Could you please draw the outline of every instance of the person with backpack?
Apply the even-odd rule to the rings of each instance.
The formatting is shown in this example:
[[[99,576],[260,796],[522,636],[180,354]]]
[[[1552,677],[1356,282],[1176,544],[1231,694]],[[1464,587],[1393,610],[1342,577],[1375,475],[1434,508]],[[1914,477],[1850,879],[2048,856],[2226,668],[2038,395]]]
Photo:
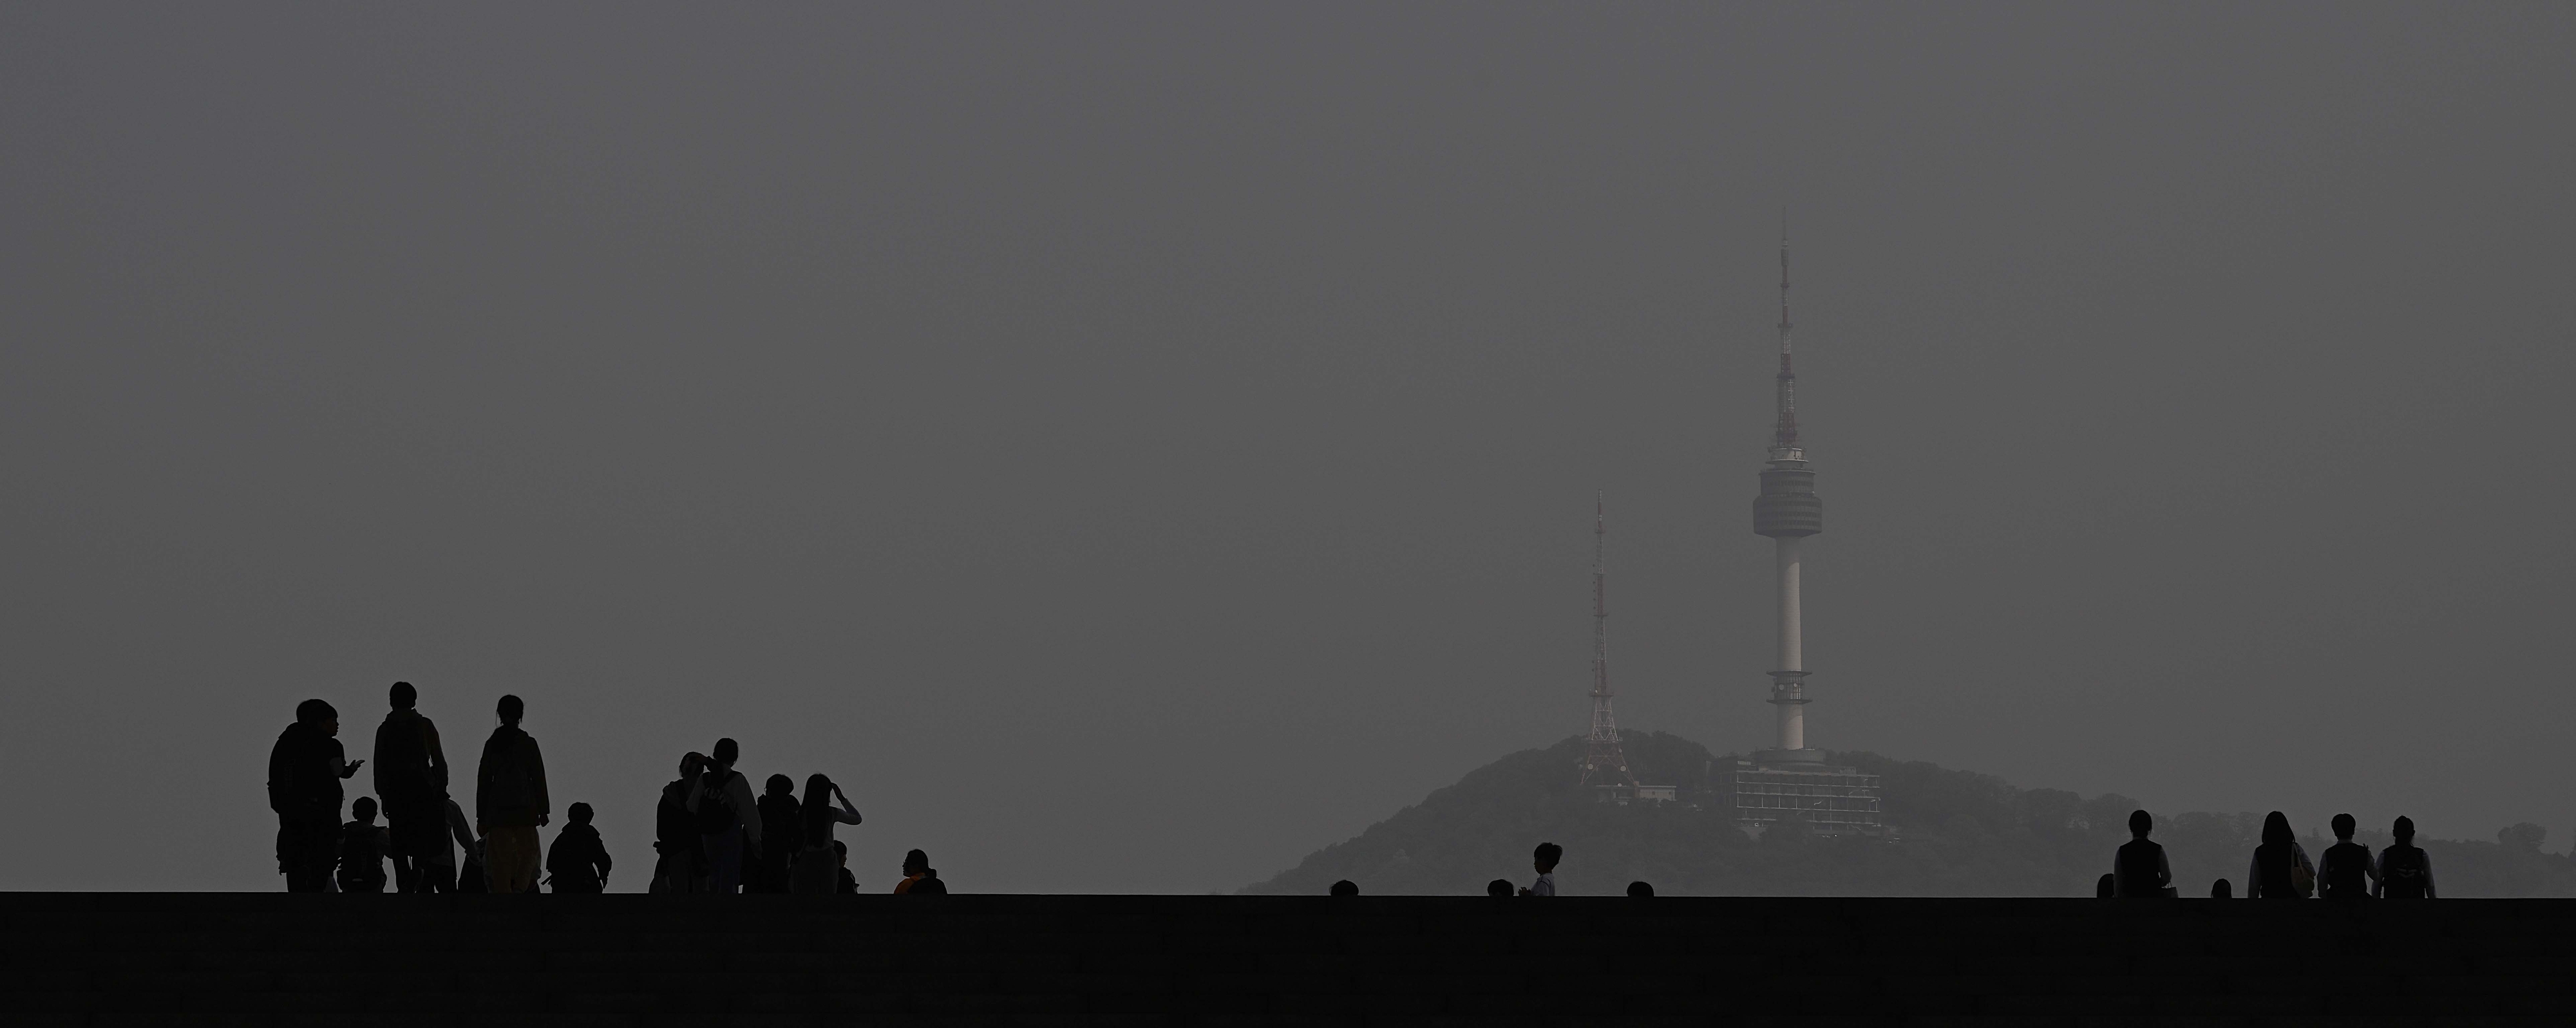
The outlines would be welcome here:
[[[588,803],[576,802],[567,807],[568,824],[560,830],[548,853],[546,865],[553,891],[557,894],[587,893],[594,894],[603,892],[610,872],[611,861],[599,832],[592,826],[593,810]]]
[[[731,895],[739,892],[746,858],[757,860],[763,841],[756,803],[746,778],[733,769],[739,755],[738,742],[724,737],[715,746],[711,764],[689,798],[689,809],[694,816],[708,862],[710,890],[718,894]]]
[[[801,807],[797,800],[792,779],[783,774],[773,774],[765,781],[765,791],[758,801],[757,812],[761,822],[763,838],[768,842],[761,859],[754,864],[755,871],[746,883],[746,892],[781,893],[790,891],[790,862],[797,854],[797,849],[785,842],[802,837]]]
[[[679,778],[663,787],[656,810],[656,842],[657,862],[650,891],[657,893],[686,893],[702,891],[705,876],[703,847],[689,803],[707,762],[703,754],[692,751],[683,756],[678,769]]]
[[[2285,815],[2277,810],[2266,815],[2260,842],[2250,862],[2245,896],[2249,899],[2305,899],[2312,893],[2315,876],[2314,865],[2299,845]]]
[[[2433,873],[2427,852],[2411,844],[2416,828],[2410,817],[2399,816],[2392,826],[2393,843],[2378,854],[2373,888],[2375,896],[2391,899],[2437,899]]]
[[[797,854],[791,872],[790,891],[798,894],[827,895],[836,894],[841,863],[834,846],[833,831],[836,824],[858,825],[862,819],[845,795],[827,776],[818,773],[809,776],[801,808],[800,832],[803,845]],[[773,836],[771,844],[781,850],[786,848],[788,837]],[[841,809],[833,810],[832,803],[836,798]]]
[[[2351,841],[2358,824],[2351,814],[2337,814],[2330,823],[2338,841],[2321,854],[2318,869],[2318,884],[2321,897],[2328,899],[2362,899],[2370,897],[2377,870],[2369,848]]]
[[[2128,824],[2133,836],[2132,841],[2121,846],[2116,850],[2113,874],[2109,878],[2107,895],[2122,898],[2153,898],[2173,895],[2171,871],[2164,848],[2148,839],[2153,826],[2152,817],[2145,810],[2135,810],[2129,817]]]
[[[549,822],[550,804],[541,752],[532,737],[518,727],[524,715],[524,702],[513,694],[499,699],[495,711],[501,722],[486,742],[478,770],[476,822],[485,844],[484,860],[493,893],[507,894],[535,892],[542,853],[537,830]]]
[[[387,883],[384,862],[392,843],[388,831],[374,822],[379,806],[372,797],[360,797],[351,804],[352,820],[342,827],[339,842],[336,882],[341,892],[349,893],[382,893]]]
[[[295,721],[282,732],[273,747],[268,770],[267,790],[272,809],[280,819],[275,852],[289,892],[326,892],[331,890],[340,834],[341,781],[353,777],[366,761],[343,762],[344,751],[335,737],[340,732],[336,709],[317,697],[298,704]]]
[[[405,893],[433,891],[425,881],[424,868],[446,844],[445,807],[449,769],[435,725],[416,711],[417,691],[410,683],[397,681],[389,688],[389,713],[376,731],[373,752],[373,779],[389,832],[396,890]]]

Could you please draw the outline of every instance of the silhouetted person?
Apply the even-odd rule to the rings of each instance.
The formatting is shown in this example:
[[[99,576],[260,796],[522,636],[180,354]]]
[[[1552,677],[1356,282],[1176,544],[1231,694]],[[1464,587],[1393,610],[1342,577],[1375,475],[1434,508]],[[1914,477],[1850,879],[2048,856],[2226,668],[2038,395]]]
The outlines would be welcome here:
[[[2096,898],[2113,898],[2117,896],[2117,873],[2104,873],[2097,881]]]
[[[827,895],[836,893],[841,863],[832,837],[837,824],[861,824],[861,816],[842,792],[827,776],[818,773],[809,776],[801,806],[797,831],[803,842],[791,870],[790,891],[798,894]],[[791,837],[773,837],[770,844],[783,850]],[[836,799],[840,809],[832,808]]]
[[[746,882],[746,892],[776,893],[789,891],[790,864],[797,858],[800,847],[784,844],[802,837],[801,807],[796,798],[792,779],[783,774],[773,774],[765,781],[765,791],[756,804],[766,844],[761,859],[754,863],[754,870]]]
[[[856,894],[859,890],[858,882],[848,869],[848,851],[846,843],[839,841],[834,841],[833,848],[839,867],[837,878],[837,894]]]
[[[1533,867],[1537,874],[1531,885],[1518,891],[1519,895],[1552,897],[1557,895],[1552,873],[1561,860],[1563,848],[1553,843],[1542,843],[1533,850]]]
[[[936,871],[931,868],[925,852],[919,849],[914,849],[907,852],[902,864],[904,878],[892,889],[895,895],[924,894],[943,894],[947,891],[945,885],[938,880]]]
[[[1649,898],[1655,895],[1654,887],[1648,883],[1641,880],[1631,882],[1626,889],[1626,895],[1633,898]]]
[[[2314,866],[2298,843],[2285,815],[2274,810],[2265,818],[2261,843],[2254,852],[2249,868],[2246,899],[2304,899],[2308,891],[2301,887],[2301,879],[2312,885],[2314,878]]]
[[[441,834],[437,847],[426,854],[421,865],[422,892],[445,893],[459,891],[459,851],[475,855],[477,845],[471,823],[458,803],[449,797],[440,803],[443,815]],[[473,874],[481,875],[480,862],[472,865]]]
[[[298,704],[295,721],[280,734],[270,757],[267,787],[272,810],[278,814],[280,826],[276,846],[278,862],[290,892],[325,892],[331,889],[340,831],[341,781],[353,776],[365,760],[344,763],[336,709],[318,697]]]
[[[434,723],[416,712],[417,692],[409,682],[396,682],[389,689],[390,711],[375,733],[373,753],[373,781],[389,831],[395,885],[399,892],[428,892],[423,869],[433,853],[446,845],[445,806],[450,771]]]
[[[491,892],[491,876],[488,869],[488,847],[485,839],[469,839],[463,851],[463,863],[460,868],[455,891],[459,893],[483,894]]]
[[[2214,899],[2232,899],[2232,890],[2230,881],[2224,878],[2213,881],[2210,896]]]
[[[2357,826],[2354,818],[2348,814],[2337,814],[2330,823],[2338,841],[2320,855],[2317,874],[2320,896],[2329,899],[2362,899],[2370,897],[2377,874],[2372,855],[2367,847],[2351,841]]]
[[[537,828],[547,825],[551,809],[542,757],[535,740],[518,727],[524,715],[523,701],[514,695],[504,695],[495,708],[501,723],[486,742],[478,771],[476,824],[485,844],[484,859],[492,893],[532,893],[536,888],[541,849]]]
[[[2152,898],[2172,895],[2172,875],[2164,848],[2148,839],[2153,827],[2152,817],[2145,810],[2135,810],[2129,817],[2128,826],[2133,835],[2133,840],[2119,847],[2115,854],[2110,895],[2123,898]]]
[[[2384,899],[2424,899],[2437,898],[2433,873],[2427,852],[2411,844],[2416,827],[2409,817],[2399,816],[2392,826],[2393,843],[2378,854],[2375,893]]]
[[[593,810],[587,803],[575,802],[567,807],[567,825],[560,829],[547,855],[546,866],[554,894],[604,892],[612,863],[599,832],[592,826]]]
[[[1345,879],[1334,882],[1329,888],[1329,896],[1359,896],[1359,889],[1355,882]]]
[[[656,841],[657,861],[651,891],[662,893],[686,893],[704,891],[704,847],[688,804],[704,771],[706,756],[691,751],[683,757],[678,768],[679,778],[663,787],[656,811]]]
[[[337,883],[341,892],[383,893],[387,882],[383,861],[392,844],[388,831],[375,823],[378,805],[372,797],[360,797],[351,804],[352,820],[342,827],[338,844]]]
[[[746,859],[758,859],[762,840],[756,802],[746,778],[732,769],[739,756],[739,745],[731,738],[718,739],[709,765],[689,799],[690,811],[695,817],[708,863],[709,890],[727,896],[739,891]]]
[[[1486,894],[1491,897],[1513,897],[1515,893],[1515,886],[1509,879],[1494,879],[1487,884]]]

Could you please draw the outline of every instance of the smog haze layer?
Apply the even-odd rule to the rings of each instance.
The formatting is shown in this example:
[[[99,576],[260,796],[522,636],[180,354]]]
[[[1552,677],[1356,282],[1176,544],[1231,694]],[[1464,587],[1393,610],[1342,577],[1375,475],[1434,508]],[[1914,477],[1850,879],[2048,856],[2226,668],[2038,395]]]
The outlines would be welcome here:
[[[360,758],[398,678],[469,767],[504,692],[523,696],[561,806],[593,803],[627,892],[645,884],[654,796],[683,752],[739,738],[747,773],[833,774],[868,818],[842,834],[871,892],[918,846],[959,891],[1206,891],[1263,879],[1505,753],[1553,744],[1586,726],[1593,491],[1609,504],[1612,673],[1622,721],[1740,752],[1769,743],[1770,543],[1748,530],[1774,371],[1775,242],[1784,208],[1796,248],[1801,423],[1829,526],[1805,548],[1808,740],[2182,810],[2285,810],[2304,831],[2340,812],[2473,840],[2525,819],[2570,833],[2571,486],[2576,10],[2564,5],[1743,6],[1381,5],[127,5],[15,3],[0,11],[0,770],[45,840],[0,856],[4,889],[277,889],[264,761],[299,699],[331,700]]]

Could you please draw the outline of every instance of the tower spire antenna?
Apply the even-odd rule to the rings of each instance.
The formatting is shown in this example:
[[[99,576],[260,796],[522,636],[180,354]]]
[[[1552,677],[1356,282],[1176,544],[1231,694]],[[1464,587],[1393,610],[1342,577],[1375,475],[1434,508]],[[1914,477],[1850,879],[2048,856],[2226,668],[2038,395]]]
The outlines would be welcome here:
[[[1780,265],[1779,368],[1775,378],[1777,417],[1770,455],[1773,460],[1802,459],[1796,416],[1796,379],[1793,362],[1793,329],[1790,306],[1790,252],[1785,205],[1782,210],[1779,256]]]

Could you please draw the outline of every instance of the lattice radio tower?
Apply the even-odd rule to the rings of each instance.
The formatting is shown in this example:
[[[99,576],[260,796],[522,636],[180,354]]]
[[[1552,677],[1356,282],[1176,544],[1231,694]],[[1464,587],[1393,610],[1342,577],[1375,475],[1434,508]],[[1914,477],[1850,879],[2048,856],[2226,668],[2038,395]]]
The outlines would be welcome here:
[[[1624,786],[1632,790],[1638,785],[1624,756],[1612,706],[1612,692],[1608,672],[1606,624],[1606,520],[1601,495],[1596,492],[1595,559],[1593,565],[1593,585],[1595,613],[1591,722],[1579,786]]]

